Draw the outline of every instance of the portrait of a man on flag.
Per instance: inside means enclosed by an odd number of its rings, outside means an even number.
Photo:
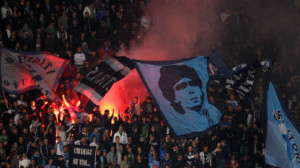
[[[222,116],[222,112],[217,109],[216,107],[209,103],[207,93],[207,84],[209,81],[209,75],[208,71],[207,58],[201,56],[183,60],[150,62],[144,61],[136,61],[136,67],[145,84],[153,98],[159,107],[159,109],[168,123],[171,129],[178,136],[184,136],[186,137],[205,132],[211,127],[217,124]]]
[[[202,117],[201,122],[205,123],[210,127],[213,123],[213,122],[209,115],[208,110],[203,108],[204,98],[204,94],[202,82],[200,78],[194,69],[185,65],[177,66],[173,65],[171,66],[165,66],[160,69],[161,75],[159,81],[159,86],[162,92],[164,97],[169,100],[175,111],[181,114],[190,113],[196,113]],[[167,76],[171,76],[169,80],[165,80]],[[181,95],[185,95],[184,100]]]

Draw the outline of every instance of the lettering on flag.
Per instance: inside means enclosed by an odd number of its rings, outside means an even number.
[[[300,167],[300,155],[299,142],[300,136],[299,132],[300,128],[296,120],[290,112],[285,106],[279,98],[276,92],[274,85],[269,81],[267,89],[264,96],[265,111],[264,115],[267,117],[263,117],[264,119],[266,133],[265,148],[265,160],[266,164],[277,167],[281,167],[296,168]]]
[[[215,50],[213,50],[212,55],[209,59],[209,73],[213,81],[222,85],[226,88],[234,90],[239,96],[242,100],[243,99],[249,95],[253,87],[255,78],[255,74],[260,67],[264,72],[269,71],[272,65],[273,61],[273,60],[270,59],[262,61],[256,61],[251,63],[243,64],[238,65],[232,68],[229,68],[229,67],[225,61],[218,54]]]
[[[95,147],[76,145],[70,145],[69,150],[69,163],[70,167],[75,168],[93,168],[95,167],[96,157],[96,149]]]
[[[91,112],[96,104],[98,104],[105,95],[110,89],[114,83],[120,80],[124,77],[128,75],[134,67],[134,66],[131,60],[125,57],[106,57],[102,62],[91,69],[77,85],[75,88],[75,90],[85,96],[83,104],[85,111],[90,112]]]
[[[49,53],[41,52],[16,52],[6,49],[2,49],[1,54],[1,80],[2,88],[6,91],[10,93],[14,93],[18,94],[34,89],[39,89],[48,99],[55,100],[56,96],[54,91],[55,91],[58,85],[60,77],[64,69],[69,62],[68,60],[61,59],[56,56]]]

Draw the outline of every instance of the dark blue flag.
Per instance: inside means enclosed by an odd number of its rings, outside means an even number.
[[[214,50],[213,49],[212,55],[209,59],[209,72],[210,76],[223,76],[221,75],[226,74],[230,72],[231,70],[227,64],[221,56]]]
[[[222,113],[215,107],[209,103],[206,89],[209,78],[207,58],[202,56],[183,60],[170,61],[154,62],[137,61],[135,62],[137,70],[149,92],[152,96],[158,106],[161,113],[165,120],[168,124],[175,136],[181,136],[190,137],[202,132],[218,123]]]
[[[263,71],[267,71],[270,69],[273,62],[271,59],[263,61],[255,61],[251,63],[243,64],[238,65],[232,68],[229,68],[229,67],[223,59],[219,56],[215,50],[214,50],[209,60],[209,72],[211,77],[215,82],[219,83],[226,88],[232,89],[238,94],[241,99],[243,99],[248,96],[254,84],[255,75],[258,69],[262,67]]]
[[[269,82],[265,91],[264,101],[265,109],[266,113],[264,113],[265,117],[265,128],[266,132],[265,151],[265,160],[266,164],[277,167],[284,168],[300,168],[300,157],[299,153],[300,149],[300,136],[299,134],[300,128],[294,117],[286,107],[280,100],[277,94],[273,84]]]

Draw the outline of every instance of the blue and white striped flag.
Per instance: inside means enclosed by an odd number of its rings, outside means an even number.
[[[87,112],[92,112],[93,108],[100,103],[101,99],[103,98],[110,89],[114,83],[120,80],[129,74],[134,67],[134,66],[131,60],[125,57],[120,57],[114,56],[116,57],[108,57],[104,59],[101,63],[97,65],[88,72],[86,74],[82,80],[76,85],[75,90],[85,96],[86,100],[83,100],[82,105]]]

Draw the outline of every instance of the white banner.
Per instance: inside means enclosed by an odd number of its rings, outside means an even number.
[[[54,101],[56,97],[54,92],[59,84],[59,80],[64,69],[69,62],[69,61],[60,58],[50,53],[42,52],[17,52],[10,50],[6,49],[2,49],[1,54],[1,81],[2,87],[6,92],[11,93],[22,93],[34,89],[38,89],[48,98]]]

